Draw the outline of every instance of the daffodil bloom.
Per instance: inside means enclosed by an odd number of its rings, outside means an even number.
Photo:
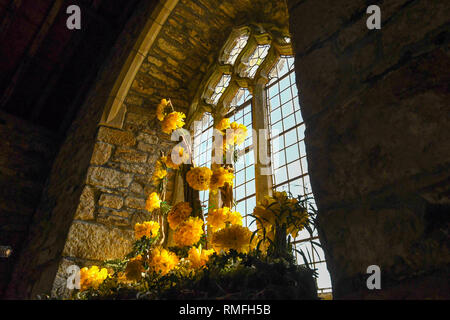
[[[162,131],[167,134],[170,134],[175,130],[183,127],[185,123],[183,119],[186,117],[184,113],[174,111],[165,116],[165,117],[162,122]]]
[[[167,171],[165,167],[166,157],[163,157],[155,162],[155,167],[152,178],[153,179],[153,183],[154,185],[158,185],[162,179],[164,179],[167,175]]]
[[[228,118],[224,118],[216,125],[216,129],[220,130],[221,131],[222,131],[226,129],[230,128],[230,119]]]
[[[191,246],[197,243],[200,239],[203,234],[203,222],[201,218],[195,217],[191,217],[179,225],[174,234],[174,240],[177,245],[181,247],[186,246]]]
[[[176,230],[180,224],[186,220],[190,215],[192,211],[192,209],[189,203],[187,202],[180,202],[171,208],[171,209],[168,214],[167,218],[169,225],[170,229]]]
[[[141,224],[142,223],[136,223],[135,226],[135,238],[138,240],[144,237],[145,236],[148,238],[153,238],[157,236],[160,229],[160,226],[158,222],[154,221],[146,221]]]
[[[191,247],[191,248],[188,252],[188,259],[190,262],[192,267],[196,269],[204,267],[206,263],[209,259],[209,256],[213,254],[215,250],[211,249],[207,250],[203,249],[201,245],[198,246],[200,247]]]
[[[152,192],[149,196],[146,201],[146,210],[150,212],[154,211],[155,209],[159,209],[162,201],[156,192]]]
[[[240,213],[235,211],[231,211],[229,207],[222,207],[224,208],[213,209],[208,213],[207,218],[207,224],[213,233],[229,225],[242,225],[242,217]]]
[[[247,136],[247,128],[245,125],[237,123],[238,122],[234,122],[230,124],[230,129],[227,129],[226,132],[225,138],[226,144],[231,145],[238,145],[242,144],[245,140]]]
[[[165,110],[167,108],[169,101],[165,99],[162,99],[160,103],[159,105],[158,103],[156,114],[159,121],[163,121],[166,115]]]
[[[306,210],[297,205],[298,201],[295,199],[290,199],[286,192],[278,192],[274,191],[272,196],[265,196],[254,209],[253,214],[257,217],[256,222],[259,233],[261,235],[265,232],[266,236],[273,241],[277,226],[278,227],[285,226],[287,233],[291,234],[291,236],[295,238],[299,232],[303,229],[308,220],[308,214]]]
[[[214,193],[216,193],[218,188],[219,188],[223,187],[227,182],[229,185],[233,185],[233,181],[234,177],[233,173],[226,169],[222,167],[218,167],[213,170],[210,182],[209,189]]]
[[[186,175],[186,180],[191,187],[196,190],[208,190],[212,174],[212,172],[209,168],[205,167],[194,167],[190,169],[190,170]]]
[[[148,261],[149,269],[157,273],[161,272],[161,275],[165,275],[169,272],[176,267],[179,262],[179,259],[176,254],[167,250],[163,248],[156,248],[151,251]]]
[[[222,229],[217,232],[213,233],[212,243],[214,250],[218,253],[223,252],[227,252],[231,249],[235,250],[242,253],[248,253],[253,247],[250,241],[252,233],[247,227],[237,225],[233,225]]]
[[[90,288],[98,289],[99,285],[108,277],[108,271],[105,267],[100,270],[97,265],[96,267],[95,265],[89,268],[85,267],[80,270],[80,290],[82,291],[86,290]]]

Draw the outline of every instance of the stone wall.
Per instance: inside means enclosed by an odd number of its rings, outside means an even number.
[[[449,256],[448,251],[450,152],[448,145],[450,138],[449,86],[450,74],[449,41],[449,5],[442,1],[411,0],[373,1],[369,4],[379,4],[382,14],[382,30],[368,30],[366,26],[368,1],[334,1],[292,0],[288,2],[290,16],[290,27],[296,54],[296,72],[303,117],[306,123],[305,137],[312,186],[318,203],[321,242],[325,247],[335,298],[449,298],[448,277]],[[366,289],[366,267],[374,264],[381,267],[382,290],[370,291]]]
[[[151,192],[156,191],[152,183],[152,176],[156,160],[160,157],[161,151],[166,155],[175,143],[170,141],[170,136],[159,131],[159,123],[155,115],[155,108],[148,109],[137,106],[129,105],[124,124],[123,129],[110,128],[103,126],[99,127],[96,142],[88,170],[85,184],[76,213],[72,222],[62,255],[62,261],[59,268],[53,289],[53,294],[60,297],[65,294],[67,274],[65,270],[69,265],[75,264],[80,267],[98,264],[107,259],[123,258],[131,250],[134,239],[134,223],[159,219],[145,210],[146,199]],[[170,203],[173,185],[173,170],[169,175],[169,181],[167,187],[166,201]]]
[[[11,245],[14,254],[8,259],[0,258],[0,298],[10,278],[14,264],[19,256],[35,210],[39,202],[46,178],[50,169],[57,146],[57,142],[53,134],[42,128],[33,125],[1,112],[0,117],[0,151],[0,245]]]

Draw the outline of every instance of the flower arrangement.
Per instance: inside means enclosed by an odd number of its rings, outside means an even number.
[[[175,147],[168,156],[163,156],[156,162],[152,178],[156,191],[149,194],[146,204],[146,210],[166,219],[173,236],[174,247],[164,246],[161,240],[165,235],[158,221],[145,221],[134,225],[135,239],[132,251],[122,259],[105,261],[101,267],[96,266],[81,269],[81,287],[73,293],[75,299],[125,299],[200,298],[223,298],[229,297],[252,298],[273,298],[278,294],[283,296],[288,292],[290,297],[317,298],[315,287],[312,278],[313,271],[307,268],[294,265],[288,234],[293,237],[309,223],[309,216],[302,201],[290,197],[285,193],[274,192],[273,196],[268,196],[256,206],[251,216],[256,220],[257,230],[253,232],[243,226],[241,213],[232,210],[232,190],[234,175],[232,166],[213,164],[212,169],[184,164],[193,157],[190,148]],[[184,126],[185,115],[174,110],[170,100],[162,99],[155,111],[163,132],[169,134]],[[224,117],[216,126],[223,136],[223,151],[229,151],[245,141],[248,128]],[[165,201],[165,189],[169,170],[178,170],[181,175],[184,171],[185,187],[191,192],[185,193],[185,201],[181,201],[172,206]],[[202,190],[209,190],[216,196],[219,192],[223,202],[218,208],[210,208],[205,219],[201,207],[195,204],[195,194]],[[291,289],[279,289],[280,284]],[[186,198],[186,194],[192,194],[194,198]]]

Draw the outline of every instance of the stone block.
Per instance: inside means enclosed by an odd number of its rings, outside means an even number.
[[[125,206],[130,208],[142,210],[145,210],[145,204],[146,200],[142,198],[131,197],[127,197],[125,200]]]
[[[144,116],[141,114],[140,114],[128,112],[127,113],[125,122],[128,124],[132,124],[137,126],[142,127],[148,126],[149,122],[154,116],[153,114],[153,117]]]
[[[124,218],[128,218],[132,215],[131,214],[129,211],[125,210],[117,210],[106,208],[99,208],[98,211],[98,216],[114,215],[120,217]]]
[[[137,164],[121,163],[120,166],[120,170],[121,170],[128,173],[135,173],[139,174],[144,175],[148,173],[148,167],[141,164]]]
[[[302,111],[302,115],[305,120],[324,109],[330,101],[329,96],[336,94],[336,91],[342,90],[343,82],[348,82],[348,75],[344,78],[339,76],[342,74],[343,68],[331,44],[325,46],[311,52],[302,58],[298,57],[295,62],[297,83],[299,94],[299,100]]]
[[[134,135],[130,132],[101,126],[99,129],[97,137],[99,141],[105,142],[111,144],[123,146],[131,146],[135,145],[136,141]]]
[[[105,207],[116,209],[118,209],[122,208],[124,202],[122,198],[118,196],[107,194],[102,194],[100,197],[99,201],[99,205]]]
[[[380,74],[392,66],[399,62],[408,51],[412,55],[417,54],[417,51],[423,48],[422,43],[423,39],[431,38],[434,30],[438,31],[434,33],[439,33],[443,31],[442,26],[448,22],[448,18],[450,11],[447,3],[443,1],[436,1],[432,3],[425,0],[421,0],[399,9],[395,5],[391,10],[399,10],[392,22],[382,26],[382,43],[384,56],[373,72],[375,74]],[[417,49],[414,47],[417,43]]]
[[[151,145],[158,144],[158,136],[155,134],[150,134],[142,132],[140,132],[137,137],[137,140],[145,143]]]
[[[139,194],[143,194],[144,190],[142,185],[136,182],[133,182],[130,186],[130,191],[133,193]]]
[[[90,167],[88,171],[87,178],[87,183],[92,185],[110,188],[114,189],[119,187],[126,188],[129,186],[132,180],[132,175],[130,174],[107,168],[101,167]]]
[[[153,154],[156,150],[156,147],[154,145],[150,145],[146,143],[142,142],[138,142],[138,147],[137,145],[138,150],[139,150]]]
[[[445,242],[427,236],[426,227],[427,223],[424,219],[424,207],[420,200],[409,198],[400,198],[392,195],[384,198],[378,198],[363,204],[356,204],[349,208],[335,209],[319,212],[319,225],[321,232],[321,239],[327,261],[328,267],[333,277],[333,286],[337,289],[336,294],[340,296],[366,289],[365,282],[367,275],[366,268],[371,265],[378,265],[382,273],[382,282],[385,290],[392,284],[419,274],[425,269],[432,270],[444,270],[449,261],[447,252],[448,248]]]
[[[98,217],[97,218],[97,222],[98,222],[108,227],[125,227],[130,226],[130,221],[126,218],[117,215],[104,213],[99,213]],[[111,212],[114,213],[116,212]]]
[[[74,257],[84,259],[103,261],[109,259],[113,259],[122,258],[132,250],[133,236],[134,236],[133,231],[120,229],[97,224],[74,222],[70,228],[68,236],[63,252],[62,256]]]
[[[102,143],[96,143],[91,160],[91,164],[96,165],[102,165],[106,163],[109,159],[111,155],[113,146],[108,144]]]
[[[122,147],[118,147],[115,152],[114,155],[113,159],[114,161],[130,163],[145,163],[147,160],[147,154],[144,153],[136,150]]]
[[[80,200],[74,219],[85,220],[93,220],[94,218],[95,204],[95,193],[94,188],[87,186],[86,185],[81,195]]]

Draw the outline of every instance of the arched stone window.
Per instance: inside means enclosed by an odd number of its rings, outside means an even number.
[[[310,204],[315,207],[312,190],[310,185],[304,140],[305,125],[301,114],[294,69],[294,59],[289,35],[269,26],[252,25],[234,29],[222,49],[216,62],[211,66],[198,90],[189,110],[189,124],[197,124],[194,130],[194,162],[200,166],[210,166],[212,151],[212,136],[213,124],[226,117],[233,121],[244,124],[248,129],[248,137],[237,152],[240,156],[235,164],[234,195],[235,209],[244,216],[243,224],[253,231],[257,228],[251,218],[245,215],[252,213],[257,202],[273,190],[290,192],[294,196],[305,196],[310,198]],[[320,293],[331,292],[331,283],[322,249],[318,246],[319,242],[317,232],[311,235],[305,229],[294,241],[296,248],[310,255],[309,260],[318,271],[317,285]],[[205,214],[208,209],[208,197],[215,196],[201,191],[200,198]],[[297,254],[297,263],[304,264],[303,258]]]

